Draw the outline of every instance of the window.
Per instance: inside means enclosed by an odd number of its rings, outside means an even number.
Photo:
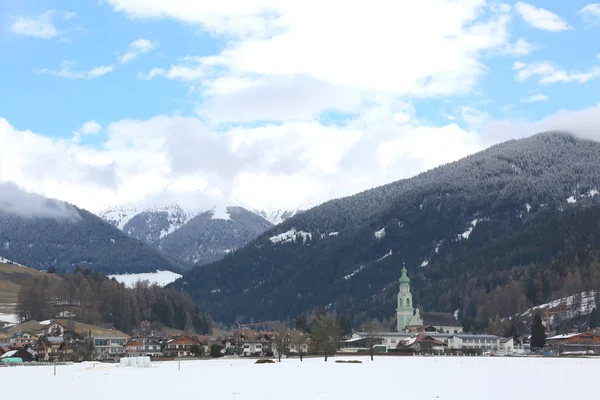
[[[391,339],[391,343],[396,343],[396,339]]]
[[[403,304],[401,297],[399,300],[399,306],[402,307],[402,302]]]
[[[245,343],[244,348],[248,348],[251,346],[247,344],[246,345]]]
[[[410,306],[410,299],[406,299],[406,305],[409,306]]]
[[[261,349],[263,347],[259,344],[257,344],[256,347],[257,349]]]

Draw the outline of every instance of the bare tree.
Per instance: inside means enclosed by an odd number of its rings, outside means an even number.
[[[291,336],[289,330],[284,328],[280,328],[275,331],[275,341],[276,349],[278,356],[278,361],[281,362],[282,354],[286,354],[289,350],[290,345],[291,341]]]
[[[382,329],[380,322],[376,318],[368,321],[363,324],[363,329],[362,329],[365,334],[366,344],[369,349],[369,352],[372,362],[374,358],[374,349],[375,345],[379,344],[380,340],[378,339],[378,335]]]
[[[337,349],[342,333],[339,325],[335,318],[330,313],[321,313],[315,320],[313,326],[313,335],[317,342],[318,348],[324,353],[325,361],[327,361],[329,355],[333,355]]]
[[[291,344],[297,351],[301,361],[303,361],[303,356],[305,352],[305,347],[308,347],[309,336],[305,333],[297,330],[292,333]]]

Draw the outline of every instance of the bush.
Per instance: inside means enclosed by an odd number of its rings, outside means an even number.
[[[210,347],[210,353],[211,357],[216,358],[221,357],[223,356],[222,352],[221,354],[222,346],[215,344]]]

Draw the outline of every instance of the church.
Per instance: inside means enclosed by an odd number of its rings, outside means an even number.
[[[407,275],[407,271],[405,267],[402,270],[402,274],[399,280],[399,292],[397,298],[397,331],[402,332],[406,331],[433,330],[443,333],[463,333],[463,328],[452,313],[425,312],[421,313],[419,309],[413,307],[412,295],[410,289],[410,279]]]

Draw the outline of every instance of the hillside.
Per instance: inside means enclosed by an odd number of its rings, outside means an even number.
[[[40,196],[23,192],[19,192],[0,204],[0,256],[21,264],[40,270],[56,269],[60,271],[72,271],[79,267],[95,269],[107,273],[124,273],[153,272],[159,270],[180,271],[180,266],[175,262],[168,259],[147,245],[130,237],[93,214],[62,202],[46,199]]]
[[[5,263],[9,260],[0,260],[0,321],[14,322],[14,315],[16,311],[16,306],[18,299],[18,293],[24,282],[31,277],[37,276],[42,277],[47,276],[51,279],[59,279],[55,275],[49,274],[45,274],[34,269],[21,266],[10,263]]]
[[[330,201],[287,220],[259,237],[244,248],[216,263],[188,272],[175,285],[190,292],[196,301],[218,321],[278,319],[324,307],[350,313],[358,320],[366,315],[388,318],[394,315],[397,278],[404,262],[412,278],[414,301],[428,311],[454,311],[460,308],[465,317],[486,318],[496,314],[507,316],[553,298],[600,286],[600,269],[595,252],[600,246],[597,222],[600,218],[600,143],[582,140],[565,133],[542,133],[526,139],[506,142],[461,160],[407,179],[342,199]]]
[[[134,207],[130,208],[115,207],[99,214],[104,219],[130,236],[146,243],[166,256],[177,261],[185,268],[204,265],[222,258],[229,253],[243,246],[274,225],[266,217],[238,206],[214,207],[208,209],[184,207],[178,204],[172,204],[167,206],[147,208]],[[276,220],[283,218],[276,212],[272,217]],[[284,216],[293,215],[288,212]]]

